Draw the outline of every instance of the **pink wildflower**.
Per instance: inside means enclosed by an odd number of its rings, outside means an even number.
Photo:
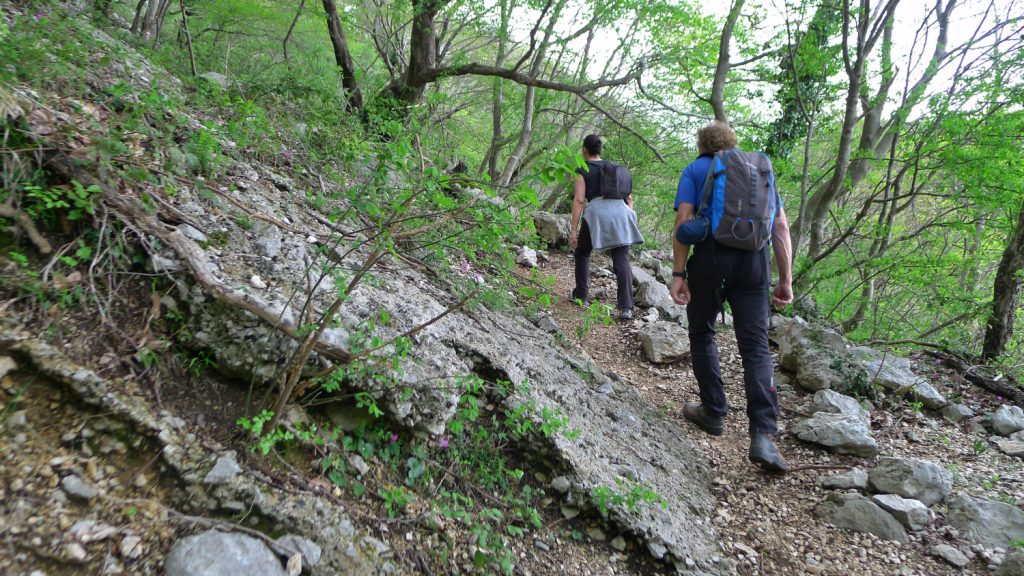
[[[398,441],[398,434],[396,433],[392,433],[390,439],[390,443],[394,444],[395,443]]]
[[[449,439],[446,437],[444,437],[439,440],[439,447],[443,449],[447,449],[449,446]]]

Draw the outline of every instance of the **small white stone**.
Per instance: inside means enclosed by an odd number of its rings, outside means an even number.
[[[250,284],[255,288],[260,289],[267,289],[267,284],[257,275],[253,275],[250,280]]]
[[[317,237],[315,235],[311,235],[306,238],[306,242],[312,244],[317,243],[318,241]]]

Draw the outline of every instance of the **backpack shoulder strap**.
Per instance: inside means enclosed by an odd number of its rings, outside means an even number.
[[[724,171],[725,158],[727,151],[719,151],[712,155],[702,191],[702,200],[698,214],[704,212],[710,207],[713,190],[713,181],[716,175],[716,166],[721,161]]]

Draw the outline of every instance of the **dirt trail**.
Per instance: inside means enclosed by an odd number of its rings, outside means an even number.
[[[858,458],[835,455],[803,445],[785,432],[801,414],[799,406],[782,399],[779,446],[793,471],[782,478],[763,473],[747,461],[748,438],[740,359],[731,328],[724,327],[718,337],[723,376],[731,409],[724,436],[713,438],[688,425],[685,429],[715,473],[712,489],[718,501],[714,524],[719,530],[722,554],[735,560],[739,574],[841,574],[845,576],[865,574],[932,574],[961,573],[924,555],[919,548],[883,541],[871,535],[842,531],[823,524],[813,514],[814,506],[823,499],[824,491],[817,485],[820,477],[858,465],[870,467],[870,462]],[[603,368],[620,374],[639,391],[642,397],[669,417],[684,423],[681,410],[684,402],[697,399],[697,387],[688,361],[662,367],[645,361],[636,335],[647,310],[637,309],[637,320],[628,323],[598,324],[592,327],[580,346]],[[551,312],[567,338],[579,344],[577,330],[582,322],[582,309],[567,298],[574,285],[572,255],[553,252],[541,271],[557,278],[552,290],[560,297]],[[592,291],[601,302],[614,304],[615,290],[614,277],[604,276],[592,265]],[[885,446],[884,433],[875,431],[881,446]]]

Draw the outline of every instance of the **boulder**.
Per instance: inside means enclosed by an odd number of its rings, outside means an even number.
[[[906,527],[914,531],[922,530],[930,524],[932,519],[928,507],[918,500],[906,499],[894,494],[877,494],[872,497],[872,501],[891,514]]]
[[[964,568],[969,563],[969,559],[958,549],[948,544],[942,543],[931,548],[929,553],[943,560],[956,568]]]
[[[634,265],[631,266],[631,270],[634,287],[638,288],[642,285],[648,283],[658,283],[657,279],[648,272],[647,270],[640,266]]]
[[[535,325],[544,332],[551,334],[556,333],[560,331],[560,327],[554,318],[545,314],[536,319]]]
[[[863,491],[867,489],[868,481],[868,475],[867,471],[861,468],[856,468],[851,470],[830,475],[821,479],[820,484],[823,488],[840,490],[853,489]]]
[[[885,540],[889,540],[905,543],[910,541],[902,525],[890,514],[864,496],[859,494],[833,492],[817,507],[815,512],[821,519],[838,527],[861,532],[873,534]]]
[[[878,452],[878,447],[867,426],[858,416],[825,412],[818,412],[811,417],[800,422],[793,427],[793,433],[801,440],[825,446],[831,451],[843,454],[851,454],[864,457],[875,457]]]
[[[951,493],[953,480],[951,473],[937,464],[926,461],[907,458],[885,457],[869,473],[869,484],[872,489],[880,493],[893,494],[920,501],[927,506],[943,501]]]
[[[638,335],[644,356],[651,362],[660,364],[677,362],[688,358],[690,354],[690,347],[687,330],[678,324],[663,322],[657,322],[640,328]]]
[[[653,308],[665,302],[672,303],[669,290],[665,285],[657,281],[641,283],[637,289],[634,296],[634,305],[641,308]]]
[[[962,537],[973,543],[993,548],[1009,548],[1012,541],[1024,539],[1024,512],[1015,506],[1001,502],[965,495],[960,495],[950,500],[945,517],[947,522],[959,530]]]
[[[243,471],[236,461],[233,454],[228,454],[223,456],[218,457],[213,467],[204,478],[203,483],[212,485],[223,484],[228,482]]]
[[[213,71],[209,71],[198,75],[199,79],[200,77],[217,86],[222,90],[227,90],[229,83],[228,78],[222,74]]]
[[[570,228],[570,216],[565,214],[554,214],[547,212],[537,212],[534,216],[534,223],[538,236],[546,242],[550,248],[554,248],[568,245],[568,240]]]
[[[1024,441],[1014,440],[1007,438],[1003,438],[995,437],[994,441],[1000,451],[1007,455],[1011,456],[1024,458]]]
[[[856,399],[839,393],[832,390],[822,390],[815,393],[813,397],[810,409],[812,414],[821,412],[830,413],[844,414],[855,417],[862,421],[865,426],[870,426],[870,415],[860,405]]]
[[[235,576],[241,574],[248,576],[285,576],[286,573],[274,552],[262,541],[244,534],[223,532],[209,530],[202,533],[184,538],[175,543],[164,561],[164,573],[168,576]]]
[[[538,256],[537,251],[527,246],[522,246],[517,257],[517,264],[530,268],[538,268]]]
[[[952,422],[957,422],[966,418],[972,417],[975,415],[974,411],[965,405],[957,403],[951,403],[942,408],[941,412],[944,417]]]
[[[999,407],[994,414],[992,420],[993,429],[999,434],[1003,436],[1007,436],[1021,430],[1024,430],[1024,410],[1018,406],[1004,404]]]
[[[322,554],[322,550],[320,546],[308,539],[297,535],[285,535],[276,540],[279,550],[287,554],[286,559],[296,552],[301,554],[303,564],[308,567],[316,566],[320,561]]]
[[[851,357],[863,367],[869,380],[877,383],[887,390],[894,392],[903,392],[910,400],[919,401],[927,408],[934,410],[940,409],[948,404],[947,399],[943,396],[927,381],[913,372],[909,359],[882,352],[866,347],[858,346],[850,348]]]

